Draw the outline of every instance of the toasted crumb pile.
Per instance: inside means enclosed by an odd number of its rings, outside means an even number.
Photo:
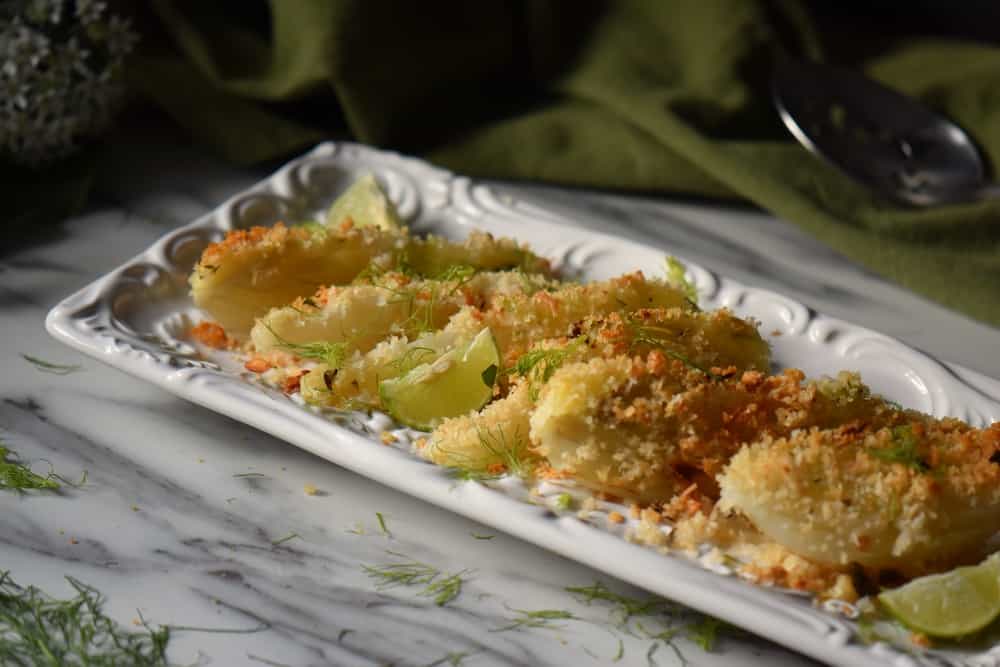
[[[229,338],[223,327],[213,322],[203,321],[192,327],[189,334],[195,339],[205,345],[214,349],[229,349],[236,346],[236,342]]]

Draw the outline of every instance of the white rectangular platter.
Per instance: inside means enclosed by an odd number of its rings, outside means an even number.
[[[244,422],[328,460],[411,495],[496,528],[765,637],[824,662],[837,665],[1000,665],[1000,646],[908,653],[882,643],[867,645],[858,640],[855,625],[832,609],[815,606],[809,598],[763,587],[703,566],[696,560],[630,543],[597,512],[593,521],[526,501],[523,489],[512,483],[455,482],[446,472],[399,447],[384,447],[377,434],[393,426],[385,416],[356,413],[320,414],[251,381],[237,366],[208,360],[184,339],[191,321],[201,318],[188,297],[187,275],[203,249],[232,229],[311,219],[362,173],[374,172],[414,231],[462,238],[472,227],[525,241],[567,273],[590,281],[641,269],[648,275],[660,275],[667,249],[650,247],[574,227],[572,221],[519,201],[499,198],[487,187],[413,159],[353,144],[326,143],[283,167],[271,177],[220,205],[214,212],[165,236],[143,253],[58,304],[45,322],[51,335],[74,348],[191,401]],[[809,376],[832,375],[841,370],[857,370],[874,390],[906,406],[938,416],[955,416],[979,426],[1000,420],[1000,382],[963,368],[941,363],[888,337],[820,314],[774,292],[748,287],[686,262],[704,308],[727,307],[761,322],[761,333],[770,339],[776,366],[802,368]]]

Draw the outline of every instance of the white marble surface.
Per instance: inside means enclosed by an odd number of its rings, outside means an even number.
[[[563,588],[602,581],[622,593],[641,593],[591,570],[401,494],[85,358],[47,338],[41,324],[53,303],[141,250],[166,231],[201,214],[267,173],[229,168],[173,138],[130,143],[114,150],[115,162],[102,173],[90,211],[60,226],[56,237],[0,253],[0,364],[0,437],[28,460],[46,459],[67,478],[89,473],[85,486],[58,494],[0,495],[0,566],[22,584],[38,584],[55,595],[69,593],[63,575],[72,575],[99,588],[107,597],[106,610],[127,626],[141,613],[151,623],[253,630],[244,634],[177,631],[170,645],[170,659],[179,664],[246,665],[426,665],[465,652],[464,665],[563,665],[612,663],[622,638],[622,665],[647,665],[654,641],[618,632],[606,606],[579,604]],[[501,185],[497,189],[564,211],[600,209],[611,230],[671,250],[745,282],[775,289],[831,314],[895,335],[941,358],[1000,377],[1000,332],[928,303],[869,275],[782,223],[764,215],[549,188]],[[393,561],[388,551],[399,552],[447,571],[472,570],[461,596],[443,608],[405,588],[377,592],[361,566]],[[681,638],[675,644],[692,665],[802,665],[811,661],[752,637],[726,636],[712,654]],[[497,631],[515,615],[512,609],[565,609],[587,620],[558,623],[560,627]],[[65,377],[43,373],[21,358],[22,353],[83,368]],[[679,656],[662,644],[651,656],[656,665],[680,664]],[[384,515],[391,537],[380,532],[375,512]],[[321,489],[321,495],[305,495],[306,483]],[[294,533],[299,536],[277,545],[272,543]]]

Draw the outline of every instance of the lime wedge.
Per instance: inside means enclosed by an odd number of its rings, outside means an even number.
[[[994,555],[979,565],[957,568],[946,573],[918,578],[899,588],[881,593],[877,598],[891,613],[910,628],[934,637],[955,637],[972,634],[984,628],[1000,615],[1000,556]]]
[[[382,381],[379,386],[380,396],[384,409],[395,419],[404,425],[423,430],[431,430],[446,418],[460,416],[481,408],[492,398],[494,385],[500,366],[500,355],[491,331],[487,328],[479,332],[471,343],[448,351],[432,362],[420,365],[400,377]]]
[[[371,173],[363,176],[350,186],[331,206],[326,215],[326,225],[332,227],[339,225],[350,217],[355,227],[372,226],[389,230],[401,228],[402,223],[394,205],[383,191]]]

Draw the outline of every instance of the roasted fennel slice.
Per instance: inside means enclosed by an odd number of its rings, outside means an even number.
[[[769,346],[760,336],[754,323],[737,317],[727,310],[700,312],[685,308],[666,309],[649,309],[591,317],[571,326],[570,336],[542,341],[520,356],[507,373],[520,377],[520,384],[506,397],[495,402],[479,413],[447,420],[435,430],[421,455],[441,465],[480,468],[503,463],[495,454],[484,448],[479,433],[502,422],[527,434],[530,430],[529,417],[541,389],[561,366],[597,358],[612,358],[622,355],[645,355],[656,350],[691,367],[704,369],[705,373],[769,369]]]
[[[411,238],[400,261],[416,274],[426,277],[440,276],[456,266],[470,266],[478,270],[489,271],[518,270],[527,275],[537,274],[552,276],[553,272],[549,261],[533,253],[524,245],[510,238],[496,237],[488,233],[475,230],[462,242],[451,241],[442,237],[431,235]]]
[[[955,419],[937,419],[912,411],[895,411],[897,419],[844,421],[842,427],[798,430],[779,437],[763,437],[734,456],[721,478],[721,509],[742,512],[766,536],[805,558],[841,569],[857,564],[871,571],[891,570],[912,577],[944,569],[981,555],[1000,525],[1000,423],[979,430]]]
[[[520,268],[532,272],[549,273],[548,263],[510,239],[498,239],[481,232],[473,232],[464,241],[452,241],[438,237],[413,238],[404,230],[387,230],[372,226],[357,228],[348,223],[330,230],[310,225],[289,228],[280,223],[269,229],[260,227],[230,232],[222,242],[211,245],[204,252],[190,279],[195,304],[223,326],[231,335],[242,336],[248,333],[255,319],[267,313],[269,309],[293,302],[296,298],[308,296],[322,286],[347,284],[361,276],[377,276],[388,271],[401,270],[416,276],[437,276],[457,265],[492,271]]]
[[[767,436],[782,437],[798,429],[835,427],[856,420],[891,425],[901,413],[868,393],[856,375],[843,374],[838,380],[804,384],[802,372],[793,370],[769,376],[757,371],[736,372],[706,369],[688,359],[672,358],[655,349],[644,359],[625,356],[612,359],[595,359],[562,367],[541,390],[537,407],[531,417],[531,439],[536,449],[552,467],[599,491],[651,503],[664,503],[694,483],[709,498],[718,498],[715,477],[744,444]]]
[[[312,293],[321,285],[347,283],[372,263],[392,266],[409,241],[405,232],[388,232],[375,227],[355,228],[348,226],[341,230],[329,231],[302,226],[288,227],[279,223],[270,228],[257,227],[229,232],[224,240],[206,248],[190,277],[194,303],[225,328],[229,334],[239,336],[248,333],[255,318],[264,315],[271,308]]]
[[[273,309],[255,323],[251,336],[256,349],[260,353],[312,342],[345,343],[350,350],[368,351],[379,342],[392,336],[411,338],[445,326],[449,318],[466,305],[489,309],[499,297],[524,294],[543,289],[557,289],[558,283],[543,276],[526,276],[518,272],[478,272],[470,266],[455,266],[438,279],[421,279],[397,272],[388,273],[366,283],[320,289],[311,297],[297,300],[291,305]]]
[[[490,329],[501,352],[504,367],[510,366],[536,341],[564,334],[575,323],[590,315],[610,313],[622,308],[636,310],[646,306],[670,307],[675,306],[690,307],[681,292],[659,280],[647,280],[638,272],[606,281],[581,285],[569,284],[550,292],[545,290],[500,296],[484,309],[467,305],[457,312],[443,329],[408,340],[400,335],[384,341],[365,354],[355,353],[339,368],[326,394],[316,396],[322,403],[332,405],[360,405],[377,408],[381,406],[377,382],[401,375],[420,364],[429,362],[459,345],[466,344],[485,327]]]
[[[507,467],[511,453],[508,447],[498,447],[491,435],[499,428],[520,435],[525,444],[516,453],[519,459],[538,461],[538,457],[527,448],[527,435],[530,428],[529,417],[534,404],[528,382],[514,383],[506,396],[487,405],[478,412],[444,420],[434,431],[423,448],[419,450],[421,456],[439,465],[456,469],[481,473]]]

